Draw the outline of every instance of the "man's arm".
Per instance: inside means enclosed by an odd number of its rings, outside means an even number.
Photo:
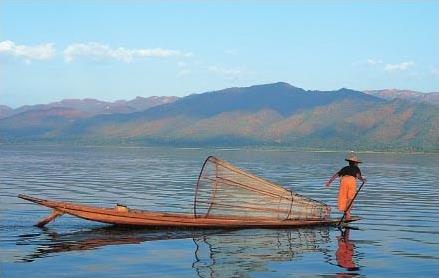
[[[332,182],[338,177],[338,173],[340,172],[336,172],[325,184],[326,187],[329,187]]]

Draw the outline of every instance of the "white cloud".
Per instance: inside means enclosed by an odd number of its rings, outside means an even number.
[[[86,43],[78,43],[69,45],[63,52],[64,53],[64,57],[67,62],[70,62],[80,57],[88,57],[94,59],[113,59],[125,62],[130,62],[138,58],[142,58],[157,57],[159,58],[176,56],[185,57],[189,57],[193,55],[192,53],[184,53],[178,50],[157,48],[145,49],[131,49],[122,47],[114,48],[107,45],[94,42],[90,42]]]
[[[412,67],[413,67],[415,63],[411,61],[407,61],[396,64],[386,64],[384,68],[384,70],[390,72],[399,71],[403,71],[407,70]]]
[[[229,55],[233,55],[233,56],[238,54],[238,50],[236,49],[228,49],[224,51],[224,53]]]
[[[381,60],[369,58],[370,59],[367,59],[366,63],[369,65],[373,66],[383,64],[383,61]]]
[[[219,75],[221,75],[227,78],[237,78],[242,77],[249,74],[250,73],[246,70],[242,68],[227,68],[219,66],[209,66],[208,69],[209,72]]]
[[[184,69],[180,70],[177,74],[178,77],[186,76],[192,73],[193,72],[189,69]]]
[[[390,73],[393,72],[399,72],[408,70],[412,68],[415,64],[413,61],[404,61],[400,63],[390,64],[392,63],[387,63],[384,61],[380,59],[370,58],[367,59],[353,64],[355,65],[365,67],[363,66],[370,67],[376,69],[383,70]]]
[[[24,59],[27,63],[33,60],[47,60],[53,57],[55,53],[55,50],[52,43],[48,43],[30,46],[24,45],[16,45],[13,41],[7,40],[0,42],[0,54],[13,56],[15,57]]]
[[[187,62],[183,61],[179,61],[177,64],[179,70],[177,74],[178,77],[181,77],[186,76],[192,73],[192,71],[189,67],[189,64]]]

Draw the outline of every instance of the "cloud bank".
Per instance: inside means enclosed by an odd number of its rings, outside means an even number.
[[[408,70],[409,68],[413,67],[415,63],[412,61],[407,61],[396,64],[387,64],[384,69],[389,72],[402,71]]]
[[[223,76],[227,78],[236,78],[241,77],[248,74],[248,71],[244,70],[246,69],[238,68],[227,68],[219,66],[217,66],[213,65],[215,66],[210,66],[208,67],[208,71],[215,74]]]
[[[33,60],[47,60],[52,58],[55,54],[55,49],[52,43],[48,43],[31,46],[21,45],[15,44],[12,40],[0,41],[0,54],[11,56],[24,59],[25,61],[29,62]]]
[[[369,59],[353,64],[361,65],[365,65],[369,67],[379,68],[380,69],[385,71],[389,73],[394,72],[399,72],[406,71],[412,68],[415,64],[415,62],[411,61],[403,61],[399,63],[391,64],[393,63],[386,63],[382,60],[380,59],[368,58]]]
[[[183,52],[179,50],[159,48],[136,48],[132,49],[123,47],[112,47],[108,45],[95,42],[89,42],[85,43],[76,43],[68,45],[61,53],[67,63],[79,59],[85,59],[98,60],[107,59],[125,62],[131,62],[137,59],[148,58],[155,57],[155,58],[178,57],[182,58],[194,56],[189,52]],[[28,45],[19,45],[12,41],[7,40],[0,42],[0,55],[9,56],[23,59],[28,62],[35,60],[47,60],[52,59],[58,53],[53,43],[46,43],[32,46]]]
[[[183,53],[178,50],[158,48],[144,49],[131,49],[122,47],[114,48],[107,45],[94,42],[87,43],[78,43],[69,45],[63,52],[64,57],[65,61],[70,62],[76,59],[81,57],[85,58],[100,59],[112,59],[124,62],[131,62],[135,59],[140,58],[144,58],[155,57],[159,58],[170,57],[187,57],[191,55],[191,53]]]
[[[369,59],[368,58],[366,62],[367,64],[368,65],[373,66],[382,64],[383,62],[382,60],[370,58]]]

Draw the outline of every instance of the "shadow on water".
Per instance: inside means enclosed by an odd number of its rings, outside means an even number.
[[[41,229],[41,233],[24,234],[19,236],[16,245],[36,246],[34,251],[21,257],[17,261],[26,263],[47,257],[55,256],[65,252],[94,250],[108,246],[132,244],[139,244],[150,241],[165,240],[191,239],[194,243],[192,267],[199,277],[247,277],[249,272],[260,272],[269,271],[269,263],[294,261],[309,253],[320,253],[327,263],[342,268],[348,272],[339,274],[335,277],[358,277],[359,266],[355,263],[356,258],[354,242],[349,239],[349,231],[337,237],[338,247],[336,253],[330,243],[335,239],[330,237],[330,232],[332,228],[326,227],[311,229],[279,229],[275,230],[265,229],[231,230],[160,230],[142,229],[111,226],[106,226],[70,233],[60,233],[48,228]]]

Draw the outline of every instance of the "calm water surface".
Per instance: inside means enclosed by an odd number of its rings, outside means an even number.
[[[276,151],[148,148],[115,148],[24,146],[0,146],[0,277],[248,277],[439,277],[439,155],[377,154],[361,154],[365,162],[361,167],[369,182],[357,200],[353,213],[364,218],[354,225],[360,230],[352,230],[344,237],[334,228],[266,230],[260,229],[225,231],[220,230],[202,231],[123,229],[66,216],[62,216],[42,229],[33,226],[39,219],[48,214],[49,210],[17,198],[19,193],[102,206],[112,206],[116,203],[123,203],[132,208],[191,213],[193,202],[194,186],[204,159],[209,155],[216,155],[244,168],[312,198],[326,202],[335,209],[338,181],[330,188],[323,188],[324,181],[344,164],[344,153],[315,153]]]

